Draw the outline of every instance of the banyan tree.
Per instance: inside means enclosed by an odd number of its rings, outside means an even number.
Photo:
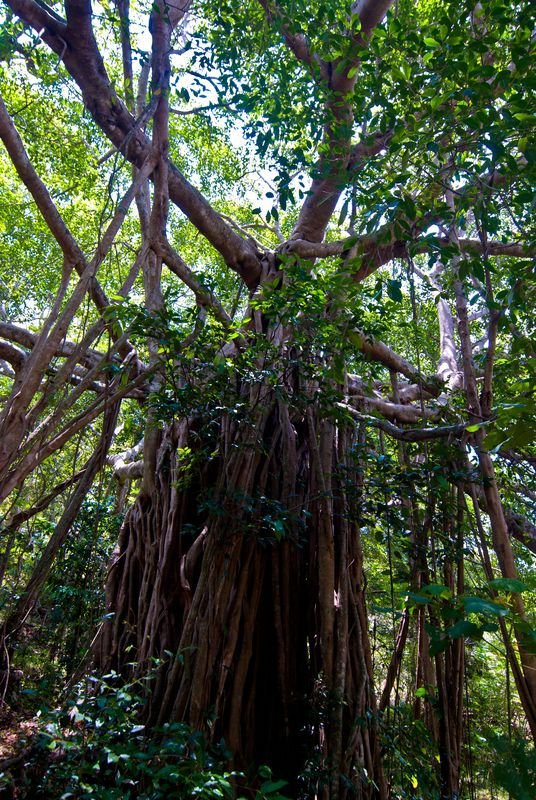
[[[528,732],[536,735],[536,658],[515,553],[536,553],[536,530],[530,521],[535,458],[530,436],[534,346],[530,337],[530,260],[535,251],[528,185],[534,159],[525,79],[533,43],[529,4],[385,1],[273,2],[117,2],[5,0],[0,137],[45,241],[40,254],[56,270],[46,311],[30,309],[39,327],[6,312],[0,322],[0,357],[9,386],[0,418],[0,469],[8,564],[10,536],[33,515],[64,498],[61,512],[28,582],[2,622],[4,677],[21,630],[94,482],[103,471],[114,474],[117,509],[124,517],[106,580],[106,611],[85,666],[129,679],[150,674],[144,714],[148,726],[183,720],[213,741],[224,739],[238,768],[265,762],[292,782],[308,768],[310,796],[380,798],[394,797],[382,730],[402,691],[438,748],[441,797],[458,798],[466,738],[466,642],[494,631],[503,649]],[[48,173],[60,156],[37,144],[28,109],[41,98],[61,116],[63,148],[69,149],[73,117],[84,121],[72,151],[83,149],[91,171],[102,178],[102,205],[89,203],[85,214],[99,216],[85,231],[71,209],[69,192],[50,189]],[[391,636],[382,668],[378,670],[374,633],[379,604],[366,558],[376,533],[390,579]],[[21,509],[17,500],[36,474],[84,434],[73,472]],[[485,599],[466,578],[468,552],[478,553]],[[115,443],[125,418],[138,435],[123,450]]]

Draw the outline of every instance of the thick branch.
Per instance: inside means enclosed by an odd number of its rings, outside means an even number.
[[[123,483],[129,480],[134,480],[143,478],[144,474],[144,460],[127,463],[129,464],[121,463],[115,466],[114,471],[114,476],[118,479],[119,483]]]
[[[351,7],[351,11],[352,15],[358,16],[361,23],[362,31],[367,34],[374,29],[384,18],[393,3],[393,0],[356,0]]]
[[[372,30],[384,17],[393,0],[361,0],[352,7],[352,14],[359,17],[362,29],[357,36],[347,31],[347,36],[352,46],[349,53],[328,63],[328,98],[326,105],[324,132],[320,157],[315,167],[315,175],[293,231],[292,238],[318,242],[322,240],[343,189],[348,185],[350,175],[349,168],[353,157],[351,141],[354,120],[352,97],[357,78],[357,72],[360,61],[360,49],[366,46]],[[352,167],[356,167],[354,155]]]
[[[380,340],[377,340],[358,329],[353,329],[349,335],[353,344],[355,344],[364,355],[373,360],[383,364],[387,368],[403,375],[409,379],[417,383],[433,396],[437,396],[440,385],[436,379],[423,377],[416,368],[396,353]]]
[[[33,348],[38,338],[38,335],[24,328],[13,323],[0,321],[0,335],[11,342],[15,342],[20,345],[29,350]],[[79,361],[86,366],[93,366],[98,359],[102,358],[102,354],[95,350],[88,349],[81,353]],[[55,355],[62,357],[69,357],[78,349],[78,345],[73,342],[67,341],[63,341],[57,350]]]
[[[536,554],[536,525],[522,515],[505,508],[504,514],[510,536],[514,537],[535,554]]]
[[[356,419],[372,426],[378,428],[397,440],[411,442],[418,442],[450,437],[454,438],[462,436],[466,431],[467,423],[459,423],[459,424],[429,428],[404,429],[397,426],[386,420],[364,414],[346,403],[337,403],[338,407],[348,412]]]
[[[362,165],[365,160],[379,154],[389,143],[393,135],[393,131],[389,131],[367,136],[364,141],[361,141],[352,148],[350,159],[348,167],[350,172],[356,172]]]
[[[0,358],[8,362],[13,368],[18,373],[23,367],[26,361],[26,353],[19,348],[7,342],[0,340]]]
[[[405,254],[411,242],[412,253],[421,253],[428,252],[432,247],[453,248],[453,243],[446,236],[418,242],[411,240],[396,240],[386,243],[385,238],[386,228],[382,228],[378,233],[359,237],[349,237],[345,239],[331,242],[315,242],[298,239],[290,239],[281,250],[307,259],[332,257],[345,254],[351,251],[362,254],[364,262],[367,255],[377,254],[382,261],[376,266],[381,266],[392,258]],[[522,258],[536,257],[536,248],[517,243],[507,243],[491,241],[486,244],[486,253],[490,256],[510,256]],[[459,252],[480,254],[484,252],[484,248],[480,240],[459,238]],[[362,266],[356,275],[356,280],[361,280],[357,276],[362,274],[364,268]],[[373,270],[368,270],[367,275]]]
[[[401,404],[392,402],[381,398],[369,396],[364,395],[355,395],[356,404],[368,411],[376,412],[388,419],[398,422],[409,424],[413,424],[424,418],[432,418],[438,415],[438,410],[425,409],[409,404]]]
[[[277,19],[280,24],[280,30],[288,47],[298,60],[307,66],[314,78],[319,74],[325,79],[327,78],[327,64],[321,59],[311,53],[307,37],[302,33],[292,33],[286,23],[282,9],[275,3],[268,0],[259,0],[260,4],[263,8],[265,12],[267,20],[270,22]]]

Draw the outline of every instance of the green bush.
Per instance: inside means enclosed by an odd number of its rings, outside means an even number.
[[[25,787],[16,787],[23,796],[37,800],[44,798],[91,800],[105,800],[137,798],[141,800],[210,800],[214,798],[233,800],[239,796],[265,800],[286,800],[279,792],[286,782],[273,780],[269,767],[260,767],[249,786],[245,775],[232,771],[229,767],[231,756],[223,741],[215,745],[207,745],[203,734],[182,723],[170,723],[148,731],[138,722],[143,701],[141,683],[117,686],[117,675],[111,674],[102,679],[93,678],[89,692],[82,687],[63,709],[42,715],[41,725],[26,772]]]
[[[492,776],[495,783],[507,792],[513,800],[533,800],[536,796],[536,749],[532,747],[522,738],[518,735],[513,735],[511,739],[504,736],[490,736],[490,742],[496,755],[496,761],[492,770]]]

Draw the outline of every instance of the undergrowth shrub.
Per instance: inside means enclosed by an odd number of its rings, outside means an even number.
[[[229,768],[231,756],[223,741],[215,745],[208,745],[203,734],[182,723],[168,723],[148,731],[139,722],[139,712],[143,702],[141,682],[117,687],[117,675],[111,674],[101,678],[91,678],[90,685],[80,686],[65,708],[41,714],[40,728],[25,766],[21,785],[17,785],[15,796],[35,800],[57,798],[61,800],[107,800],[136,798],[142,800],[209,800],[216,798],[231,800],[250,798],[257,800],[287,800],[280,792],[286,781],[272,779],[270,767],[262,766],[250,777]],[[0,775],[0,790],[15,789],[13,776]]]

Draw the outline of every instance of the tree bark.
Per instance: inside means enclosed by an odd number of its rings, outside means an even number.
[[[359,798],[387,797],[380,757],[360,545],[358,496],[347,488],[358,467],[348,454],[356,433],[323,419],[312,401],[306,414],[274,396],[273,388],[263,384],[246,388],[250,419],[239,424],[221,415],[216,457],[191,474],[179,455],[199,441],[201,421],[176,423],[163,432],[157,458],[154,492],[142,492],[125,521],[107,585],[107,611],[113,615],[105,624],[99,643],[99,666],[127,673],[134,652],[137,658],[136,674],[144,674],[157,659],[159,666],[146,702],[148,721],[185,720],[214,740],[223,735],[239,766],[267,758],[274,769],[295,781],[308,752],[318,750],[317,788],[323,796],[345,798],[350,784]]]

